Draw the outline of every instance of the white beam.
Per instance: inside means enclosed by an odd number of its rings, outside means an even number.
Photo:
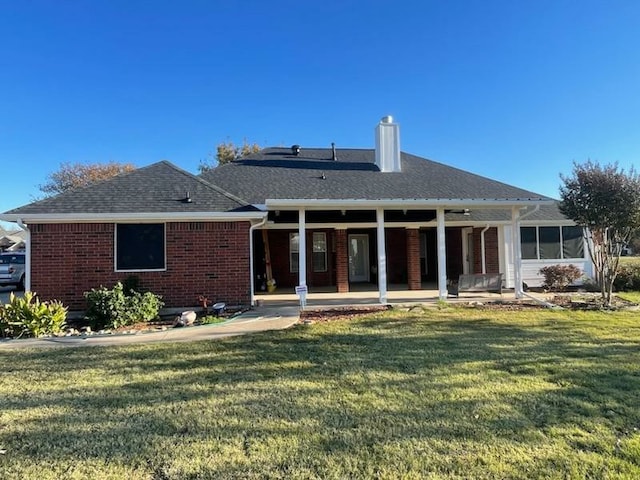
[[[446,247],[445,224],[445,214],[443,208],[437,208],[437,246],[438,268],[438,281],[439,299],[445,300],[447,297]]]
[[[299,262],[299,279],[298,286],[306,286],[306,218],[304,209],[299,209],[299,229],[298,227],[299,234]]]
[[[384,208],[376,208],[377,232],[378,267],[378,277],[379,297],[380,303],[385,304],[387,303],[387,280],[386,257],[386,247],[384,221]]]
[[[523,297],[522,270],[521,238],[520,233],[520,209],[517,207],[512,207],[512,247],[514,271],[514,290],[515,298],[519,299]]]

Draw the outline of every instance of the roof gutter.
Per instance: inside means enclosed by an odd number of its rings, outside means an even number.
[[[143,212],[138,213],[70,213],[48,214],[44,213],[24,214],[0,214],[0,220],[11,222],[26,221],[33,223],[88,223],[111,222],[117,221],[128,222],[174,221],[178,222],[195,221],[246,221],[254,219],[260,220],[266,216],[266,212]]]
[[[530,206],[550,205],[554,204],[556,200],[541,198],[511,199],[444,199],[383,199],[375,200],[353,199],[267,199],[265,204],[268,209],[284,208],[296,209],[300,208],[317,209],[337,208],[368,209],[381,207],[396,208],[457,208],[466,207],[499,208],[523,207]]]

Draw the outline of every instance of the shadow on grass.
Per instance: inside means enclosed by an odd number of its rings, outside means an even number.
[[[315,476],[335,475],[328,458],[341,458],[339,473],[366,472],[372,462],[390,463],[387,450],[408,444],[432,451],[431,460],[414,459],[419,471],[438,468],[437,458],[449,449],[481,450],[480,445],[510,443],[512,449],[524,444],[533,449],[559,442],[570,454],[565,472],[591,465],[577,454],[586,451],[599,455],[597,462],[612,462],[624,470],[639,466],[640,456],[620,448],[620,443],[640,425],[639,329],[632,338],[615,335],[615,325],[591,331],[565,318],[546,314],[527,322],[497,321],[487,316],[423,319],[407,315],[403,321],[382,316],[349,323],[313,326],[211,342],[146,345],[127,347],[0,352],[0,357],[6,366],[0,397],[5,428],[0,429],[0,446],[14,452],[16,457],[52,463],[79,458],[118,462],[157,476],[174,468],[186,479],[197,454],[201,472],[254,473],[281,475],[289,468]],[[532,462],[539,471],[558,466],[558,462],[512,458],[511,463]],[[447,467],[460,474],[470,471],[463,455]],[[19,427],[7,428],[7,419],[20,423]],[[194,446],[189,454],[180,450],[183,445]],[[20,379],[30,383],[29,387],[17,388]]]

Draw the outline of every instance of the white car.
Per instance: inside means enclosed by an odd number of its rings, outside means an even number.
[[[4,252],[0,254],[0,286],[15,285],[18,290],[24,290],[25,270],[25,252]]]

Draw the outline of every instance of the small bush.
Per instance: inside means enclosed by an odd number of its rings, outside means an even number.
[[[122,283],[118,282],[112,289],[101,287],[84,293],[88,306],[86,316],[94,329],[117,328],[134,324],[138,322],[147,322],[156,318],[163,305],[161,297],[150,292],[142,293],[131,290],[126,294]]]
[[[0,327],[3,336],[15,337],[23,335],[40,336],[60,333],[66,325],[67,308],[59,301],[41,302],[33,292],[26,291],[23,297],[17,297],[11,292],[9,303],[0,307]]]
[[[624,265],[619,268],[618,273],[614,282],[614,291],[640,291],[640,265]]]
[[[580,278],[583,274],[580,269],[574,265],[570,264],[568,265],[550,265],[539,270],[539,274],[544,275],[544,281],[543,288],[556,291],[561,291],[567,288],[572,283]]]

